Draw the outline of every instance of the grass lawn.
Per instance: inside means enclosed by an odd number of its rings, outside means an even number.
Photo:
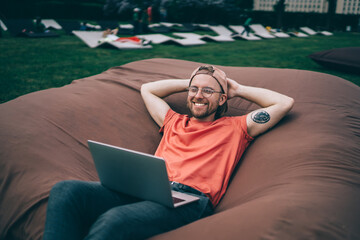
[[[360,75],[344,73],[323,68],[307,57],[310,53],[335,48],[360,46],[360,33],[336,33],[332,36],[314,36],[306,38],[270,39],[272,40],[250,41],[236,40],[235,42],[225,43],[210,42],[205,45],[193,47],[185,47],[173,45],[153,45],[153,49],[137,50],[122,50],[106,48],[91,49],[75,36],[62,34],[59,38],[35,39],[13,37],[5,32],[0,40],[0,102],[2,103],[28,93],[49,88],[62,86],[71,83],[73,80],[101,73],[111,67],[143,59],[156,58],[170,58],[188,60],[221,65],[234,66],[302,69],[326,73],[338,76],[354,83],[360,87]]]

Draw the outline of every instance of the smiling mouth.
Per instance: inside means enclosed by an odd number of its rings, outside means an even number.
[[[198,103],[194,102],[194,105],[197,106],[205,106],[207,104],[203,103]]]

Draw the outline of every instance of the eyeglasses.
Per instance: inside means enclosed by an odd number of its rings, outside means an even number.
[[[208,87],[204,87],[206,88],[201,88],[201,93],[203,97],[207,98],[211,97],[213,93],[223,93],[220,91],[216,91]],[[191,86],[187,88],[188,92],[188,95],[192,97],[193,96],[194,96],[198,93],[199,89],[200,88],[193,86]]]

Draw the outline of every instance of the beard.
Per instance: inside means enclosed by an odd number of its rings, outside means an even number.
[[[219,106],[219,100],[215,102],[217,103],[213,105],[206,104],[206,109],[202,109],[201,111],[195,109],[194,107],[194,103],[190,100],[187,102],[187,106],[190,111],[190,112],[192,116],[193,117],[197,119],[203,119],[208,117],[216,112]]]

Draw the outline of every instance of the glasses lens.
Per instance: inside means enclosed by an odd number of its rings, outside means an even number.
[[[202,88],[201,91],[202,96],[207,98],[211,97],[211,96],[214,92],[215,91],[209,88]],[[194,87],[189,87],[188,90],[188,95],[191,96],[195,96],[198,92],[199,89],[198,88],[193,86]]]
[[[203,88],[202,91],[202,95],[207,98],[211,96],[214,91],[211,89],[207,88]]]
[[[197,94],[198,90],[198,88],[196,87],[190,87],[189,86],[188,91],[189,96],[195,96]]]

